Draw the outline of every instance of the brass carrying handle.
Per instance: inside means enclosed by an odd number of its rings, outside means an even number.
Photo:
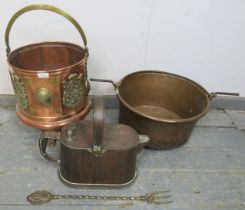
[[[94,105],[93,110],[94,108],[93,115],[93,146],[92,151],[95,152],[101,152],[102,150],[102,145],[104,129],[104,100],[103,96],[99,96],[95,95],[94,100]]]
[[[35,5],[30,5],[23,8],[18,11],[13,15],[9,21],[9,22],[5,31],[5,40],[7,57],[11,51],[9,43],[9,34],[12,27],[17,18],[23,14],[29,11],[36,10],[45,10],[53,12],[58,14],[64,17],[74,25],[75,27],[79,32],[82,38],[84,45],[86,51],[87,49],[87,40],[85,34],[83,30],[77,21],[71,16],[66,12],[54,6],[46,4],[33,4]]]

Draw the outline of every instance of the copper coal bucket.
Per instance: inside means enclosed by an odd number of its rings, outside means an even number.
[[[120,110],[119,117],[119,122],[125,124],[129,125],[134,128],[141,134],[144,134],[149,136],[151,140],[147,145],[148,148],[155,149],[170,149],[180,146],[186,142],[190,136],[193,129],[198,119],[199,119],[207,113],[210,101],[218,94],[229,95],[239,95],[236,93],[226,93],[222,92],[210,93],[205,90],[202,86],[191,80],[182,76],[161,71],[137,71],[126,76],[117,83],[110,80],[92,79],[90,81],[109,82],[114,85],[119,101]]]
[[[31,5],[21,9],[14,14],[10,20],[6,29],[5,36],[6,48],[8,60],[9,70],[13,86],[17,99],[16,112],[19,119],[26,124],[33,127],[38,128],[44,131],[59,131],[61,127],[72,121],[80,119],[86,116],[90,109],[91,103],[88,98],[89,86],[87,79],[87,72],[86,70],[88,54],[87,43],[85,35],[81,27],[77,21],[67,13],[60,9],[50,5]],[[34,10],[47,10],[58,14],[64,17],[73,24],[80,34],[84,44],[84,48],[71,43],[59,42],[49,42],[37,43],[21,47],[11,52],[9,44],[9,34],[12,27],[17,18],[24,13]]]

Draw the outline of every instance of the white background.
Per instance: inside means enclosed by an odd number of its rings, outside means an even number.
[[[9,19],[17,10],[30,4],[39,3],[47,3],[61,8],[69,13],[80,23],[87,35],[90,52],[89,65],[89,77],[112,79],[117,81],[130,72],[144,69],[163,70],[189,77],[202,85],[209,91],[223,91],[238,92],[245,97],[245,0],[239,0],[41,0],[0,0],[0,15],[1,19],[0,32],[0,94],[11,94],[13,91],[9,77],[5,53],[4,32]],[[20,17],[14,25],[10,35],[10,44],[13,49],[31,43],[43,41],[68,41],[82,45],[81,39],[73,26],[61,16],[45,11],[32,11]],[[114,94],[112,87],[107,84],[92,84],[92,93]]]

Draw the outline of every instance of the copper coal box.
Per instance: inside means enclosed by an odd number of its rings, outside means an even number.
[[[50,5],[30,5],[16,12],[9,21],[5,34],[5,43],[6,41],[9,70],[14,90],[17,97],[16,113],[19,119],[26,124],[33,127],[38,128],[44,131],[59,131],[61,127],[72,121],[85,117],[89,111],[92,103],[88,100],[89,84],[87,80],[87,74],[86,69],[88,54],[87,43],[85,35],[82,29],[76,20],[63,10]],[[19,16],[31,10],[47,10],[58,14],[64,17],[72,23],[79,32],[83,40],[84,48],[71,43],[59,42],[46,42],[33,44],[21,47],[11,52],[9,44],[9,33],[14,23]]]
[[[55,161],[59,163],[59,177],[63,183],[69,186],[74,187],[92,186],[93,187],[119,187],[127,185],[133,182],[136,177],[136,158],[137,154],[150,139],[146,136],[138,136],[137,132],[132,128],[126,125],[121,124],[111,125],[113,124],[104,123],[104,108],[103,97],[95,97],[94,104],[94,121],[85,120],[74,122],[62,128],[60,139],[60,158]],[[56,159],[50,156],[46,151],[46,139],[40,139],[40,150],[42,155],[47,159],[53,161]]]

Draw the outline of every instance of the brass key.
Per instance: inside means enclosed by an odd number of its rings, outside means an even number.
[[[100,200],[118,200],[145,201],[150,204],[166,204],[171,203],[173,202],[167,199],[171,197],[171,195],[166,195],[164,194],[170,191],[168,190],[164,190],[166,191],[159,191],[147,193],[146,195],[142,196],[103,196],[83,195],[54,195],[49,192],[45,191],[37,191],[30,194],[27,198],[27,199],[31,204],[36,205],[40,205],[48,202],[55,199],[79,199]]]

